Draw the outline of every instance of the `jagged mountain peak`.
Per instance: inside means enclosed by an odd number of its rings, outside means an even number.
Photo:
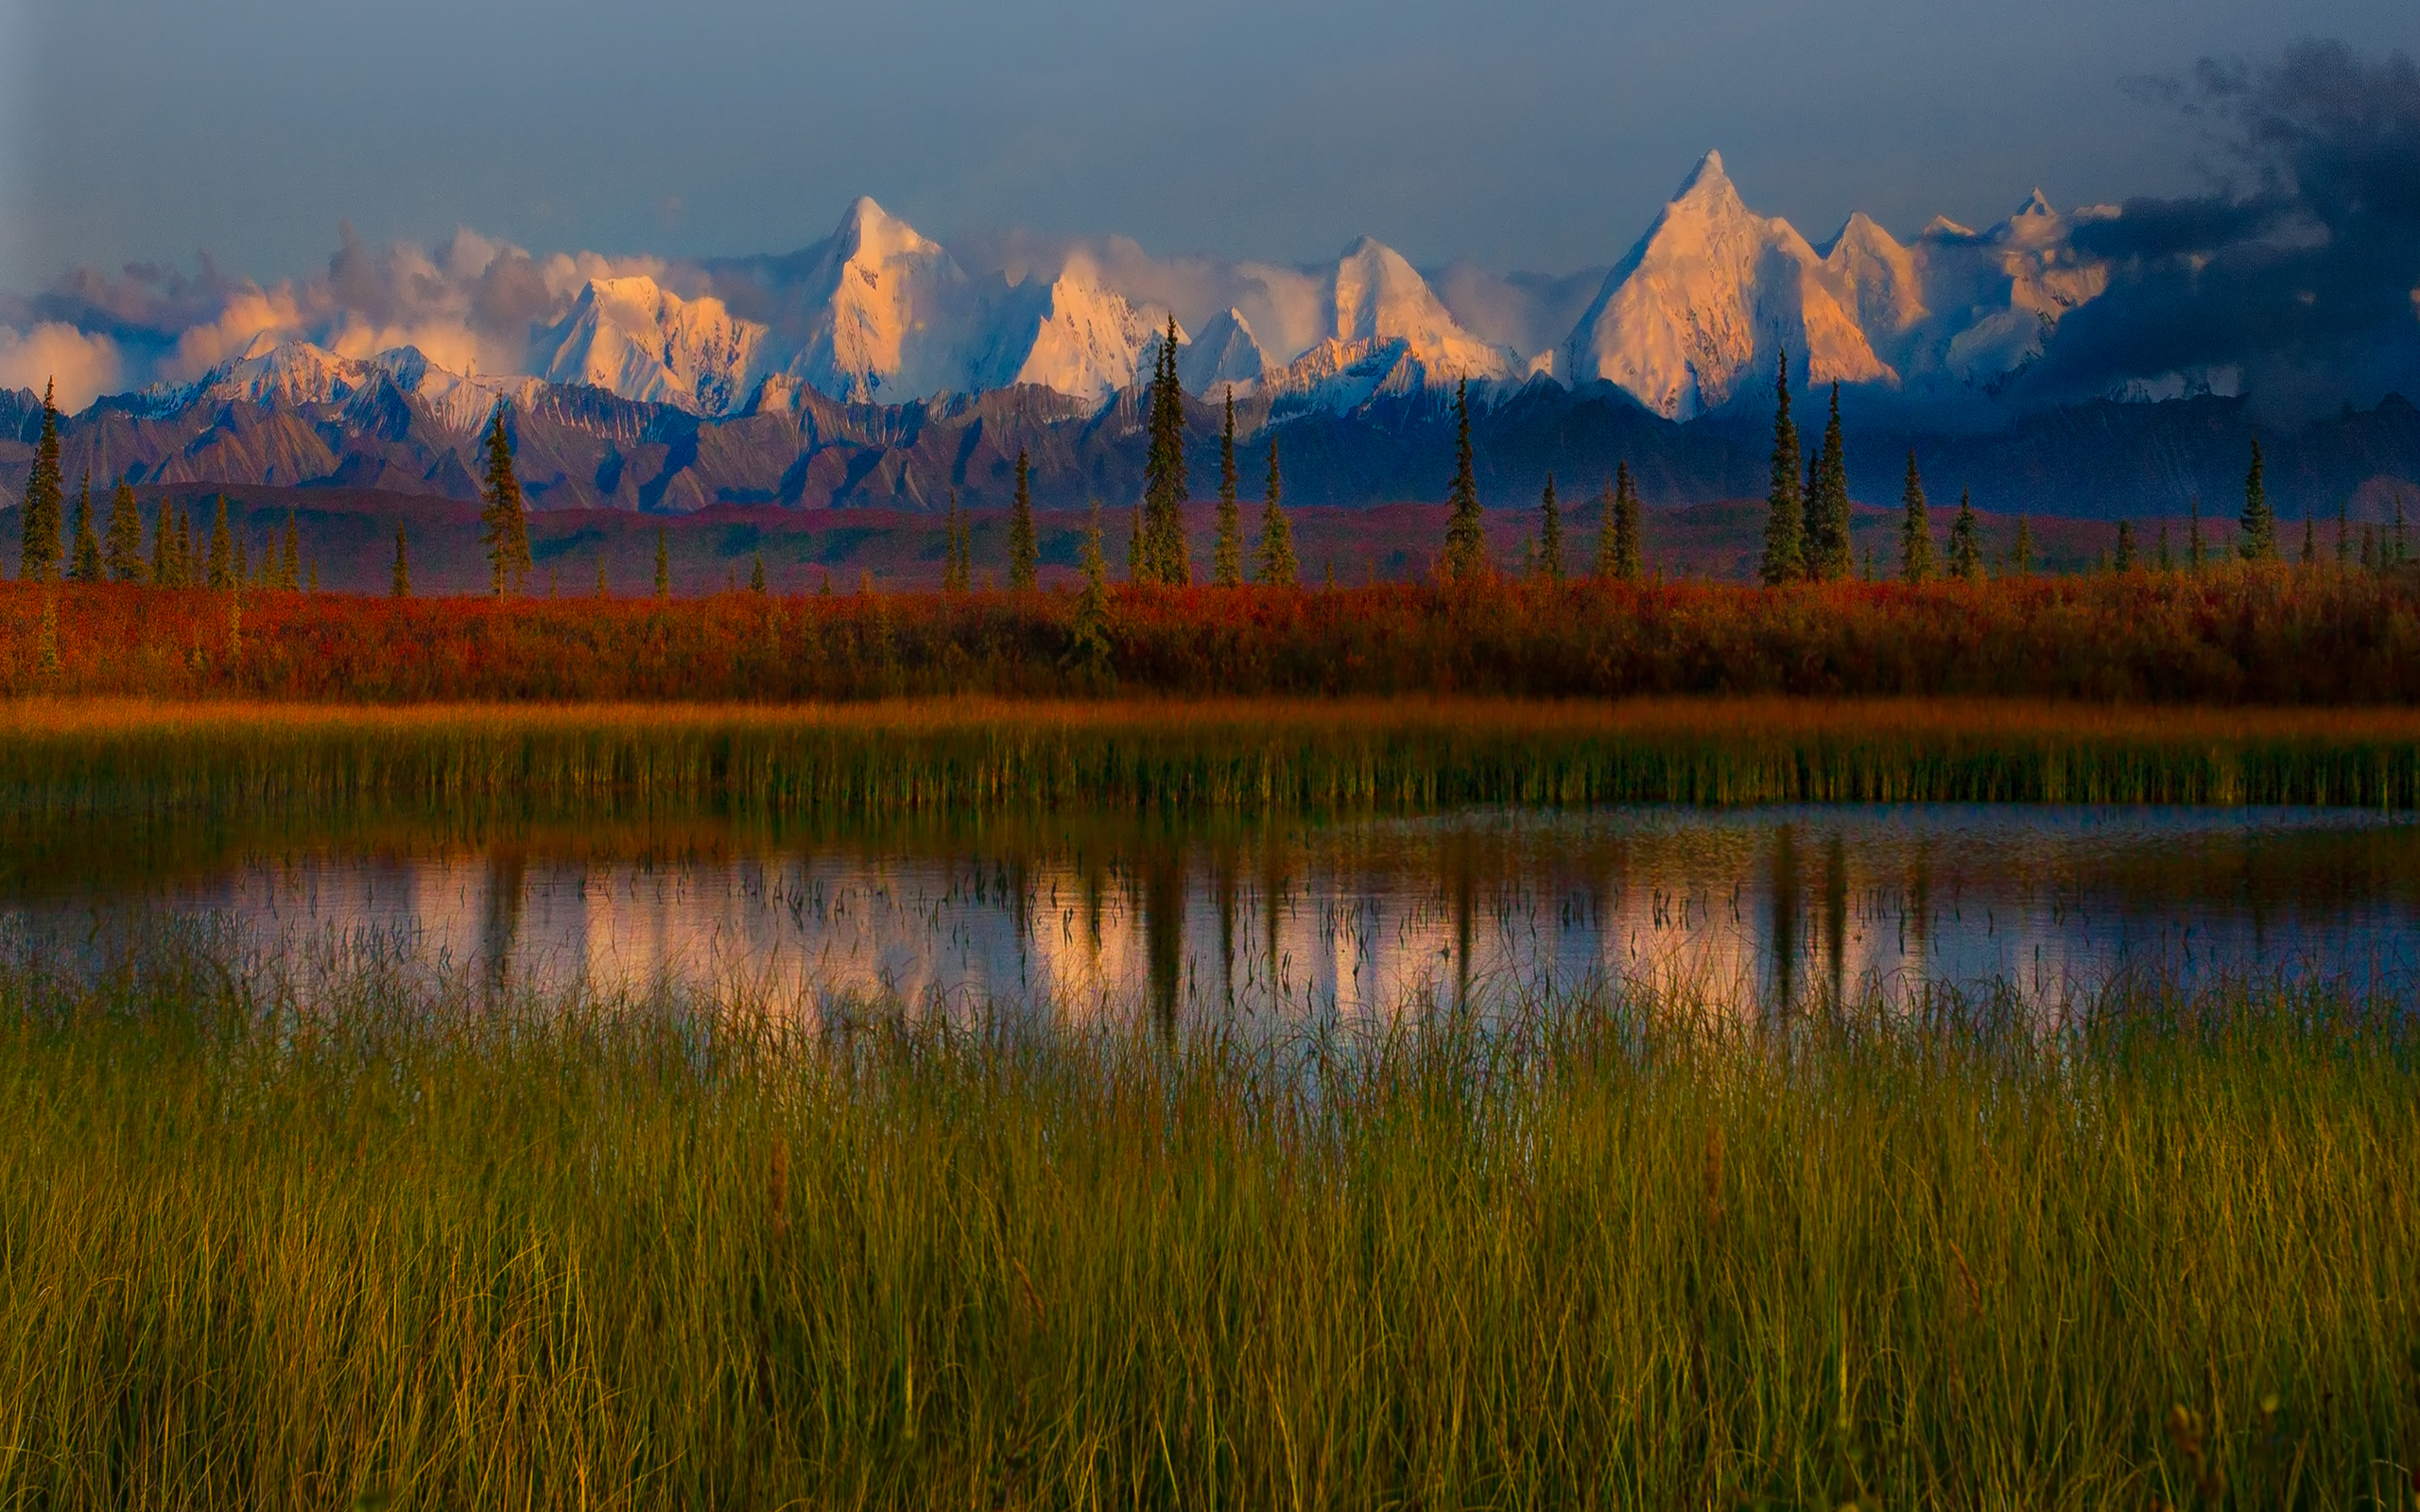
[[[1230,387],[1248,394],[1269,371],[1270,364],[1244,315],[1232,307],[1209,319],[1179,354],[1179,380],[1189,392],[1207,395]]]
[[[1673,201],[1722,202],[1732,205],[1741,205],[1737,190],[1728,177],[1720,151],[1710,148],[1692,169],[1673,195]]]

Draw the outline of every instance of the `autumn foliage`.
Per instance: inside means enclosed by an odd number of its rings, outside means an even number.
[[[1774,694],[1837,696],[2005,696],[2234,704],[2392,704],[2420,699],[2420,578],[2318,566],[2230,566],[2199,574],[2148,572],[1923,585],[1837,583],[1786,587],[1488,580],[1452,586],[1387,584],[1341,589],[1120,588],[1110,596],[1107,667],[1076,654],[1078,597],[1066,593],[877,593],[783,597],[742,592],[687,600],[469,597],[399,600],[277,591],[163,590],[110,584],[0,585],[0,695],[106,695],[328,702],[843,699],[930,694],[1564,696]]]

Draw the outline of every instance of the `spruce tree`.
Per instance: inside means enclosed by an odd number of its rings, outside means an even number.
[[[1290,524],[1282,507],[1282,486],[1278,444],[1272,437],[1268,451],[1265,500],[1257,554],[1256,577],[1261,585],[1289,588],[1297,586],[1299,572],[1291,538]]]
[[[1144,584],[1153,581],[1143,506],[1138,504],[1134,508],[1131,522],[1127,558],[1128,581],[1132,584]]]
[[[1095,676],[1104,677],[1109,673],[1112,648],[1109,632],[1110,600],[1099,507],[1095,502],[1080,555],[1082,585],[1076,604],[1069,660]]]
[[[2021,513],[2017,518],[2007,564],[2011,575],[2029,575],[2033,569],[2033,548],[2028,518]]]
[[[31,582],[55,582],[61,557],[60,528],[63,505],[63,476],[52,388],[46,385],[35,457],[28,477],[21,515],[21,579]]]
[[[601,548],[596,558],[596,596],[600,599],[606,599],[610,593],[606,558]]]
[[[1010,534],[1010,588],[1019,592],[1034,589],[1038,581],[1038,544],[1030,500],[1028,457],[1026,450],[1021,447],[1016,460],[1014,491]]]
[[[2381,566],[2376,527],[2374,524],[2365,522],[2362,531],[2360,557],[2360,563],[2364,572],[2375,572]]]
[[[1489,565],[1476,485],[1465,383],[1458,381],[1456,401],[1457,431],[1457,470],[1449,494],[1447,525],[1440,576],[1446,581],[1477,581],[1487,575]]]
[[[407,599],[412,596],[412,590],[405,528],[400,523],[396,530],[395,552],[390,583],[390,597],[399,600]]]
[[[302,558],[298,519],[295,511],[290,508],[283,538],[283,548],[280,574],[280,586],[288,591],[296,591],[302,587]]]
[[[666,530],[659,525],[656,543],[654,572],[654,595],[659,600],[669,600],[671,588]]]
[[[1934,544],[1930,530],[1927,502],[1923,488],[1914,450],[1910,449],[1903,495],[1902,557],[1902,581],[1919,587],[1934,575]]]
[[[1954,522],[1949,541],[1950,574],[1957,580],[1970,583],[1980,582],[1985,576],[1979,525],[1971,505],[1970,490],[1962,490],[1960,510]]]
[[[2131,522],[2121,520],[2118,524],[2114,565],[2117,572],[2123,574],[2135,571],[2138,564],[2135,531]]]
[[[2335,558],[2340,571],[2348,564],[2350,545],[2348,530],[2349,519],[2349,499],[2340,498],[2335,544]]]
[[[2198,576],[2204,564],[2204,543],[2199,516],[2198,495],[2189,500],[2189,516],[2187,561],[2188,570]]]
[[[123,583],[141,582],[148,576],[143,558],[143,528],[139,511],[131,488],[122,476],[113,491],[104,541],[104,562],[111,580]]]
[[[180,506],[177,511],[175,547],[178,581],[181,586],[193,587],[202,586],[193,517],[189,507]]]
[[[1831,387],[1829,416],[1821,451],[1812,469],[1812,482],[1804,509],[1807,576],[1818,580],[1841,580],[1853,576],[1855,566],[1850,535],[1850,509],[1845,474],[1843,438],[1840,414],[1840,386],[1836,381]]]
[[[1183,509],[1187,484],[1184,451],[1184,407],[1176,363],[1177,326],[1171,314],[1160,349],[1150,393],[1146,476],[1146,516],[1142,560],[1150,581],[1175,587],[1190,584],[1189,549],[1185,541]]]
[[[2265,496],[2261,448],[2256,438],[2252,442],[2251,462],[2246,481],[2244,507],[2240,518],[2238,549],[2242,559],[2248,562],[2273,561],[2277,556],[2275,516]]]
[[[754,555],[750,586],[751,591],[755,594],[764,595],[768,590],[767,578],[761,550]]]
[[[1803,505],[1799,472],[1800,449],[1791,411],[1787,351],[1782,352],[1776,386],[1776,416],[1768,500],[1769,510],[1760,572],[1761,580],[1770,587],[1798,581],[1806,573]]]
[[[1626,458],[1618,460],[1614,494],[1614,576],[1620,581],[1634,584],[1641,579],[1643,567],[1643,548],[1640,504],[1634,478],[1628,468]]]
[[[2160,524],[2154,560],[2155,570],[2163,574],[2173,572],[2174,562],[2170,544],[2169,522],[2164,518]]]
[[[1550,471],[1547,477],[1542,497],[1540,532],[1538,545],[1538,571],[1547,581],[1561,583],[1564,577],[1563,516],[1556,495],[1553,477]]]
[[[225,591],[237,587],[233,552],[233,541],[229,522],[226,495],[222,492],[216,496],[215,518],[209,548],[206,583],[211,590]]]
[[[1243,546],[1238,498],[1238,477],[1235,454],[1235,409],[1231,385],[1225,392],[1220,455],[1220,472],[1214,562],[1214,582],[1220,587],[1239,586],[1242,582]]]
[[[94,528],[89,471],[84,474],[75,518],[70,557],[71,574],[75,580],[84,583],[96,583],[103,580],[103,560],[100,543]]]
[[[2317,552],[2315,540],[2315,527],[2312,518],[2307,514],[2305,537],[2301,556],[2301,563],[2306,566],[2315,565],[2317,559]]]
[[[486,455],[480,541],[490,557],[493,593],[500,596],[510,590],[518,593],[532,565],[524,496],[513,468],[512,449],[506,424],[509,403],[497,404],[485,442]]]

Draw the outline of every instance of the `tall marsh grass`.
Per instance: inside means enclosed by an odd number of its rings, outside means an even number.
[[[0,966],[0,1506],[2409,1506],[2420,1437],[2420,1114],[2410,1009],[2323,990],[2120,988],[2047,1031],[1995,997],[1933,996],[1909,1013],[1771,1021],[1599,987],[1558,996],[1500,994],[1483,1022],[1433,1014],[1360,1036],[927,1021],[872,1005],[848,1026],[800,1036],[711,992],[509,1001],[360,945],[312,961],[208,933],[164,933],[96,973],[70,975],[22,938]]]

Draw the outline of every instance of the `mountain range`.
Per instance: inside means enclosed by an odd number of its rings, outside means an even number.
[[[1906,244],[1860,214],[1823,246],[1748,207],[1710,152],[1627,253],[1599,275],[1504,278],[1460,266],[1430,276],[1369,237],[1318,266],[1219,264],[1207,283],[1219,303],[1188,328],[1147,277],[1087,246],[979,273],[869,198],[857,199],[826,240],[789,255],[703,263],[683,285],[644,272],[598,272],[531,325],[519,372],[451,371],[410,345],[354,357],[272,331],[196,379],[103,398],[67,422],[69,470],[158,486],[218,482],[474,495],[475,433],[508,402],[523,474],[537,505],[683,511],[717,505],[937,507],[956,489],[977,507],[1000,503],[1017,450],[1032,454],[1038,495],[1060,507],[1131,504],[1141,475],[1140,387],[1172,327],[1199,447],[1209,442],[1229,395],[1249,446],[1278,441],[1294,498],[1340,505],[1436,497],[1451,466],[1448,406],[1459,385],[1472,393],[1490,502],[1531,502],[1548,471],[1586,481],[1628,459],[1654,502],[1680,504],[1761,492],[1774,375],[1786,352],[1800,391],[1839,383],[1851,430],[1851,483],[1868,499],[1894,498],[1906,450],[1917,450],[1937,487],[1971,486],[1990,508],[2092,515],[2172,513],[2238,490],[2250,439],[2261,435],[2281,459],[2273,487],[2289,508],[2375,507],[2420,465],[2410,404],[2283,426],[2255,417],[2230,370],[2141,373],[2115,390],[2046,404],[2010,397],[2065,319],[2104,294],[2112,274],[2087,232],[2123,216],[2111,206],[2059,212],[2038,191],[2003,223],[1979,232],[1938,219]],[[0,394],[0,487],[22,490],[37,396]]]

